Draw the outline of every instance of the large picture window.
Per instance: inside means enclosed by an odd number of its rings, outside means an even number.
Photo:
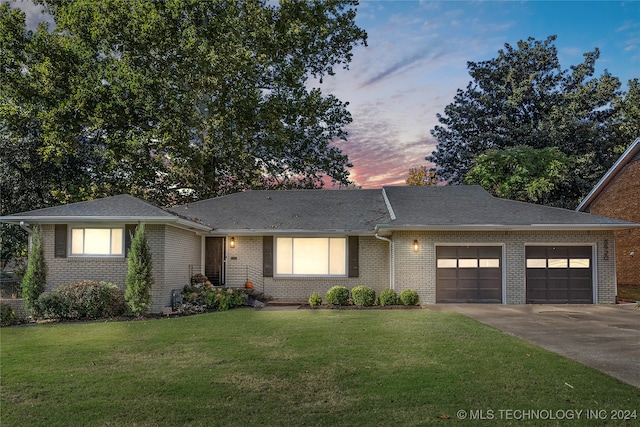
[[[71,231],[71,255],[78,256],[123,256],[124,252],[124,233],[122,228],[73,228]]]
[[[286,276],[346,276],[346,238],[301,238],[279,237],[276,240],[276,274]]]

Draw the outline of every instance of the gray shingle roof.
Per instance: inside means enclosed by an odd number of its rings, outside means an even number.
[[[58,206],[46,208],[14,214],[5,218],[18,217],[42,217],[43,219],[47,217],[130,217],[145,218],[158,217],[173,218],[173,215],[159,208],[131,195],[124,194],[115,196]]]
[[[394,211],[395,219],[381,228],[430,228],[434,229],[456,228],[467,229],[472,227],[485,228],[516,228],[537,226],[542,227],[572,228],[594,226],[592,227],[634,225],[632,223],[569,210],[497,198],[491,195],[479,186],[441,186],[437,187],[385,187],[384,191]]]
[[[376,224],[387,223],[390,219],[381,190],[303,190],[269,191],[249,191],[215,198],[171,208],[170,211],[182,216],[211,226],[219,232],[227,230],[231,232],[255,232],[262,231],[272,233],[287,231],[292,232],[336,232],[373,233]]]

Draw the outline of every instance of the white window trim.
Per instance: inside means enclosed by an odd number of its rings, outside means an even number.
[[[126,228],[124,224],[107,224],[99,223],[101,224],[83,223],[79,224],[68,224],[67,231],[67,256],[70,258],[107,258],[118,259],[125,258],[126,246]],[[72,235],[74,229],[110,229],[108,230],[117,229],[122,230],[122,254],[77,254],[73,253],[73,242]]]
[[[301,235],[299,236],[283,235],[281,236],[274,236],[274,247],[273,254],[274,258],[273,267],[273,276],[276,278],[347,278],[349,271],[349,265],[348,261],[349,257],[349,242],[347,236],[339,235],[340,236],[333,235],[325,236]],[[344,274],[278,274],[278,259],[277,240],[278,238],[296,239],[300,238],[311,239],[343,239],[345,248],[344,253]],[[326,257],[330,257],[329,252]]]

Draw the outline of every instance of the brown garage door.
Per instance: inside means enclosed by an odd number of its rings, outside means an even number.
[[[437,264],[436,273],[436,302],[441,303],[502,303],[502,248],[498,246],[466,246],[462,247],[440,246],[436,248],[436,260]]]
[[[526,297],[527,303],[573,303],[578,304],[593,303],[593,284],[592,247],[558,246],[549,247],[529,246],[526,249],[526,272],[527,286]]]

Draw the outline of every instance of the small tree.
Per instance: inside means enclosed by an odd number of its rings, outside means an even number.
[[[152,275],[152,259],[150,247],[146,237],[144,224],[140,224],[137,228],[132,240],[130,249],[128,255],[128,270],[126,278],[126,284],[125,299],[127,306],[131,313],[138,315],[144,314],[148,311],[150,303],[150,291],[154,281]]]
[[[43,249],[41,228],[38,226],[34,226],[32,237],[32,242],[29,255],[27,269],[23,278],[21,286],[22,294],[26,307],[29,309],[33,308],[33,305],[44,291],[46,286],[46,266]]]

